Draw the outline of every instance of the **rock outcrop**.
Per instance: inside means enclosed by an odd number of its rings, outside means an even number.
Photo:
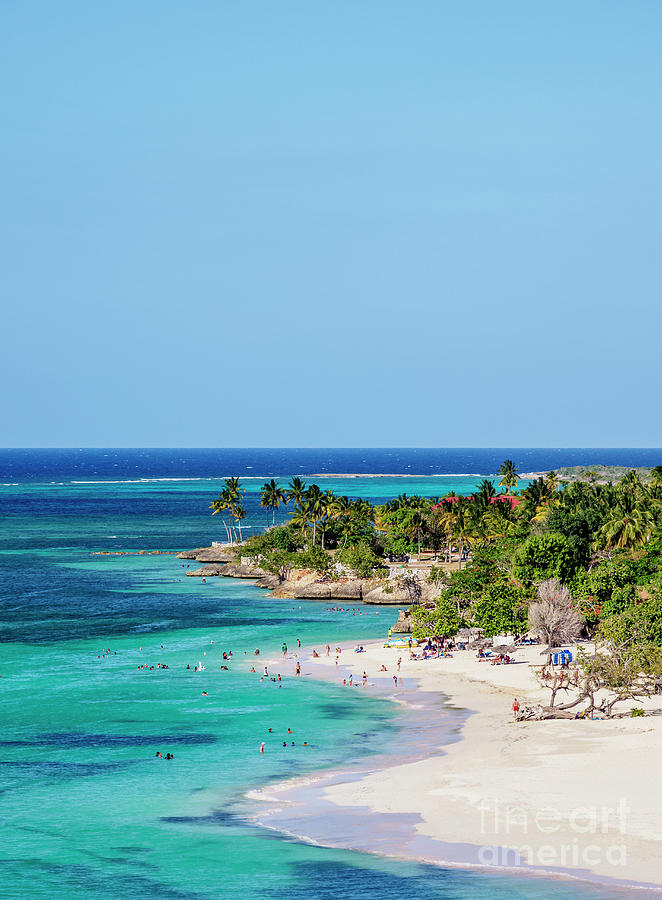
[[[268,574],[263,570],[255,566],[245,566],[227,563],[223,564],[214,563],[212,564],[207,564],[196,570],[187,572],[186,575],[195,577],[200,576],[204,577],[219,576],[250,579],[256,579],[264,577]]]
[[[209,547],[207,548],[200,548],[179,553],[178,558],[183,559],[194,560],[205,563],[231,563],[235,561],[236,557],[236,552],[232,548],[216,547]]]
[[[394,633],[411,633],[413,628],[413,621],[410,614],[410,609],[405,610],[399,610],[399,615],[395,624],[391,626],[391,631]]]
[[[414,603],[430,603],[439,592],[439,588],[429,584],[419,576],[393,579],[359,578],[346,577],[335,580],[325,578],[310,570],[295,569],[290,571],[287,579],[283,580],[252,564],[246,556],[241,564],[237,564],[237,548],[211,547],[188,551],[178,555],[182,559],[194,559],[205,564],[201,568],[185,573],[189,576],[209,577],[220,576],[255,580],[257,586],[273,590],[276,597],[292,599],[319,599],[351,603],[361,601],[367,604],[409,606]]]
[[[245,565],[228,563],[221,567],[220,575],[227,577],[231,577],[245,579],[253,579],[260,578],[269,574],[265,571],[257,566],[249,566]]]
[[[223,574],[223,570],[225,566],[217,564],[208,564],[194,571],[187,571],[186,573],[187,577],[205,577],[218,576]]]

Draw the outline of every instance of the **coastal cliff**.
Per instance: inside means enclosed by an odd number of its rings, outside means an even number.
[[[409,606],[413,603],[432,600],[439,590],[419,576],[391,579],[349,577],[331,578],[321,576],[309,569],[292,569],[285,578],[270,574],[256,565],[236,562],[237,550],[213,547],[181,552],[177,558],[206,563],[199,568],[186,573],[188,577],[210,577],[219,576],[254,580],[258,587],[273,590],[276,597],[288,599],[321,599],[345,602],[356,601],[374,605]]]

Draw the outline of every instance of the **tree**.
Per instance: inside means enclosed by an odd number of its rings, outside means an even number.
[[[286,494],[288,503],[292,499],[295,509],[300,509],[304,499],[306,491],[306,484],[301,478],[295,477],[290,480]]]
[[[572,602],[569,589],[554,577],[543,582],[538,589],[538,600],[531,603],[529,607],[528,617],[530,630],[538,634],[547,644],[548,651],[555,646],[575,640],[580,634],[584,624],[584,620]]]
[[[611,516],[605,523],[600,530],[596,545],[610,549],[614,548],[618,549],[631,548],[643,545],[650,538],[655,525],[655,518],[650,510],[637,506],[630,502],[622,502],[611,512]]]
[[[516,487],[518,480],[517,469],[512,460],[506,459],[501,465],[496,475],[502,476],[499,485],[508,489]]]
[[[488,479],[484,479],[479,483],[477,491],[473,495],[475,503],[479,504],[483,511],[488,509],[490,507],[491,501],[497,494],[493,481]]]
[[[275,525],[275,513],[281,502],[286,502],[286,494],[277,482],[273,479],[263,485],[260,492],[261,496],[260,505],[264,507],[272,512],[272,525]]]
[[[406,522],[406,526],[412,536],[415,536],[417,541],[417,551],[419,562],[421,551],[421,534],[427,523],[421,508],[413,508],[408,511]]]
[[[310,512],[306,503],[305,502],[292,514],[291,525],[300,531],[303,540],[307,543],[307,530],[311,520]]]
[[[455,520],[453,526],[453,536],[457,541],[459,545],[458,564],[458,571],[462,569],[462,558],[466,547],[470,544],[475,532],[476,524],[472,521],[469,508],[466,501],[459,501],[455,505]]]
[[[541,684],[551,690],[550,705],[533,713],[538,718],[574,717],[572,709],[584,703],[583,715],[609,717],[624,714],[615,712],[616,704],[628,700],[636,701],[659,693],[662,689],[662,612],[660,601],[654,597],[650,608],[633,607],[625,612],[611,617],[601,624],[596,635],[596,645],[594,654],[580,653],[577,670],[574,679],[566,673],[556,674],[552,682],[541,680]],[[556,707],[556,697],[562,690],[568,701]],[[523,717],[530,717],[528,709]]]
[[[356,577],[367,578],[374,574],[374,569],[383,566],[383,562],[366,542],[361,542],[356,544],[350,545],[336,552],[335,556],[335,560],[349,569]]]
[[[555,577],[565,582],[571,578],[574,570],[575,564],[571,547],[567,538],[560,534],[531,535],[515,553],[513,565],[513,570],[516,577],[523,582],[530,583]]]
[[[222,514],[229,511],[230,507],[230,501],[229,494],[226,487],[215,500],[213,500],[209,508],[212,509],[212,515]],[[229,525],[226,521],[224,516],[221,517],[227,534],[228,543],[232,543],[232,538]]]
[[[239,537],[240,543],[243,539],[241,528],[241,523],[246,516],[246,510],[237,499],[232,505],[231,512],[234,519],[237,524],[239,532]]]
[[[450,637],[456,634],[462,624],[454,601],[445,591],[436,602],[434,609],[428,609],[417,605],[412,608],[411,613],[414,624],[412,634],[417,639],[424,639],[430,637]]]
[[[291,570],[295,566],[297,555],[282,549],[274,549],[260,557],[260,567],[266,571],[272,574],[278,575],[279,581],[282,582],[287,579]]]
[[[523,591],[512,584],[507,582],[496,582],[489,585],[475,605],[473,612],[473,624],[483,630],[486,637],[491,637],[498,634],[507,633],[515,634],[523,630],[526,622],[525,599]]]
[[[313,547],[316,543],[317,520],[324,514],[324,509],[325,503],[323,493],[317,484],[313,484],[305,491],[303,503],[308,513],[309,519],[313,525]]]

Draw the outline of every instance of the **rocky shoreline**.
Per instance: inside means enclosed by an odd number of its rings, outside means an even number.
[[[405,579],[391,579],[344,577],[334,579],[321,576],[309,569],[293,569],[284,580],[244,560],[237,562],[237,549],[220,546],[195,549],[179,553],[177,558],[204,563],[201,567],[186,573],[188,577],[227,577],[253,580],[257,587],[272,590],[276,597],[287,599],[319,599],[344,602],[359,601],[368,604],[408,607],[415,603],[431,601],[438,590],[424,579],[414,575]],[[394,631],[404,633],[410,631],[410,618],[403,609]]]

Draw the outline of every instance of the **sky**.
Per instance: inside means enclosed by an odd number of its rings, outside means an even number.
[[[2,293],[0,446],[23,446],[343,446],[662,446],[661,385],[662,4],[657,0],[562,0],[535,3],[512,0],[276,0],[112,0],[0,0],[0,289]]]

